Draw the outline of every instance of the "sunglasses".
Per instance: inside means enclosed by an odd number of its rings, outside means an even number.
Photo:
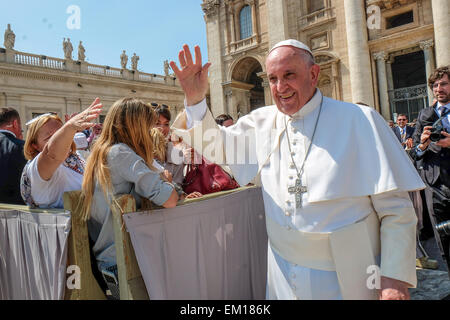
[[[45,117],[53,115],[57,115],[57,113],[55,112],[50,112],[43,114],[36,117],[26,123],[25,125],[28,126],[42,118]]]
[[[160,104],[153,102],[150,103],[152,107],[156,108],[159,107],[170,109],[170,107],[168,105],[164,104]]]

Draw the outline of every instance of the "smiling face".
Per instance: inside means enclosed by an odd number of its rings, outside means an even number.
[[[170,131],[170,122],[168,119],[161,115],[159,115],[159,118],[157,122],[156,127],[162,132],[165,137],[167,137]]]
[[[49,121],[42,126],[39,130],[37,134],[36,143],[31,144],[38,152],[42,152],[42,151],[49,140],[54,134],[55,132],[63,126],[63,124],[57,120],[53,119],[50,119]]]
[[[399,115],[397,119],[397,123],[400,128],[403,128],[407,125],[408,121],[407,117],[404,115]]]
[[[300,49],[288,46],[282,46],[272,51],[269,55],[266,62],[266,67],[272,96],[279,110],[288,115],[292,115],[298,111],[314,96],[316,89],[320,67],[315,64],[308,63],[307,58],[304,56],[308,53]]]

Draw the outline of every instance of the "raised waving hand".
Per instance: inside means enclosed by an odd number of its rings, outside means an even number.
[[[171,67],[178,79],[182,88],[185,93],[186,102],[189,107],[202,101],[205,97],[208,90],[208,70],[211,64],[209,62],[202,66],[202,60],[201,51],[199,46],[195,46],[195,64],[192,55],[188,45],[185,44],[179,54],[179,63],[181,68],[180,70],[174,61],[169,62]]]

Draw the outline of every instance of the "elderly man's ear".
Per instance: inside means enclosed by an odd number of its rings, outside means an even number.
[[[320,72],[320,66],[316,64],[314,64],[311,68],[311,74],[312,84],[315,86],[317,86],[319,74]]]

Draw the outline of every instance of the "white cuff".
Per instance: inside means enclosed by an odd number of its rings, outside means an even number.
[[[186,113],[186,129],[190,129],[192,128],[194,123],[198,121],[202,121],[206,114],[207,107],[206,98],[199,103],[193,106],[187,106],[186,103],[186,99],[184,102]]]
[[[425,152],[427,149],[426,149],[422,151],[419,147],[418,145],[416,148],[416,153],[418,157],[419,157],[423,156]]]

